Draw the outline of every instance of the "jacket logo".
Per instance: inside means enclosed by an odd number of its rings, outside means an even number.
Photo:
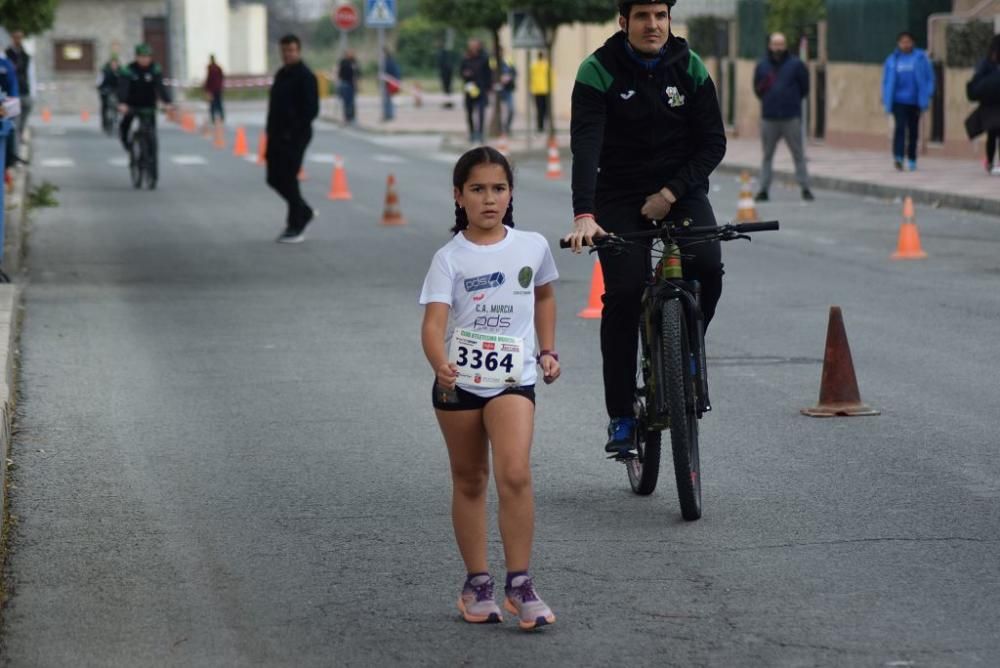
[[[636,93],[637,92],[633,90],[629,90],[627,93],[623,93],[619,96],[624,100],[628,100],[632,98]]]
[[[668,98],[668,103],[671,108],[675,108],[683,106],[685,103],[685,96],[681,95],[677,87],[671,86],[666,88],[666,94]]]

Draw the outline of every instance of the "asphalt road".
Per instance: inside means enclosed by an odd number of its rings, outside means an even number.
[[[540,634],[522,634],[514,626],[473,628],[461,622],[453,605],[464,575],[450,529],[447,459],[429,404],[430,373],[419,349],[417,293],[431,256],[453,224],[449,157],[428,137],[371,139],[321,127],[314,142],[306,191],[321,213],[305,246],[276,246],[283,208],[263,184],[263,170],[169,127],[162,131],[162,185],[153,193],[132,190],[116,143],[74,123],[39,130],[34,179],[58,183],[61,207],[36,213],[31,235],[12,504],[18,523],[7,575],[13,597],[4,612],[3,657],[8,666],[537,666],[1000,666],[1000,457],[1000,345],[1000,221],[948,211],[917,211],[929,261],[892,264],[900,205],[822,192],[810,207],[782,188],[762,214],[782,219],[784,231],[726,247],[727,289],[708,340],[715,410],[702,424],[705,518],[689,525],[680,519],[668,462],[654,497],[632,497],[622,467],[605,461],[596,322],[573,317],[586,300],[592,261],[559,253],[559,348],[566,368],[562,382],[541,390],[534,463],[538,514],[535,580],[560,621]],[[882,417],[825,421],[798,415],[816,401],[829,305],[842,305],[863,394]],[[554,239],[568,227],[569,185],[543,180],[544,164],[519,164],[515,198],[518,224]],[[378,226],[388,172],[398,175],[407,227]],[[345,155],[354,201],[325,201],[333,152]],[[737,186],[721,176],[712,195],[721,218],[735,211]],[[497,576],[504,572],[495,527],[490,551]]]

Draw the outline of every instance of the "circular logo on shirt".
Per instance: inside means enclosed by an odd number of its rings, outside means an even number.
[[[533,277],[533,271],[531,267],[525,265],[520,271],[518,275],[519,285],[520,283],[521,287],[527,289],[531,284]]]

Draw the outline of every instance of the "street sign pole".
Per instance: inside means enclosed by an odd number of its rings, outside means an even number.
[[[388,98],[388,87],[384,78],[386,74],[386,63],[385,48],[386,44],[384,27],[377,28],[378,40],[378,59],[379,83],[381,94],[383,120],[388,120],[385,116],[389,101]]]
[[[525,75],[521,79],[528,84],[525,86],[526,94],[526,111],[525,115],[526,123],[526,148],[529,153],[532,151],[533,138],[532,123],[532,109],[534,100],[531,91],[532,50],[528,49],[526,52],[526,63],[527,65]]]

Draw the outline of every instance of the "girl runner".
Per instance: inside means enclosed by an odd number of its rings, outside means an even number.
[[[449,454],[453,484],[452,509],[454,532],[468,574],[457,605],[467,623],[502,622],[502,613],[494,598],[494,581],[488,570],[486,507],[491,448],[499,501],[499,522],[507,570],[504,608],[519,618],[520,627],[527,630],[554,623],[556,617],[535,592],[529,568],[534,528],[534,506],[530,465],[535,399],[536,365],[541,367],[547,385],[560,377],[560,367],[555,345],[556,307],[553,282],[559,277],[547,242],[540,234],[513,230],[513,172],[507,160],[493,148],[483,147],[471,150],[458,160],[453,177],[456,217],[453,239],[435,254],[419,302],[426,306],[422,332],[423,349],[436,375],[432,399]]]

